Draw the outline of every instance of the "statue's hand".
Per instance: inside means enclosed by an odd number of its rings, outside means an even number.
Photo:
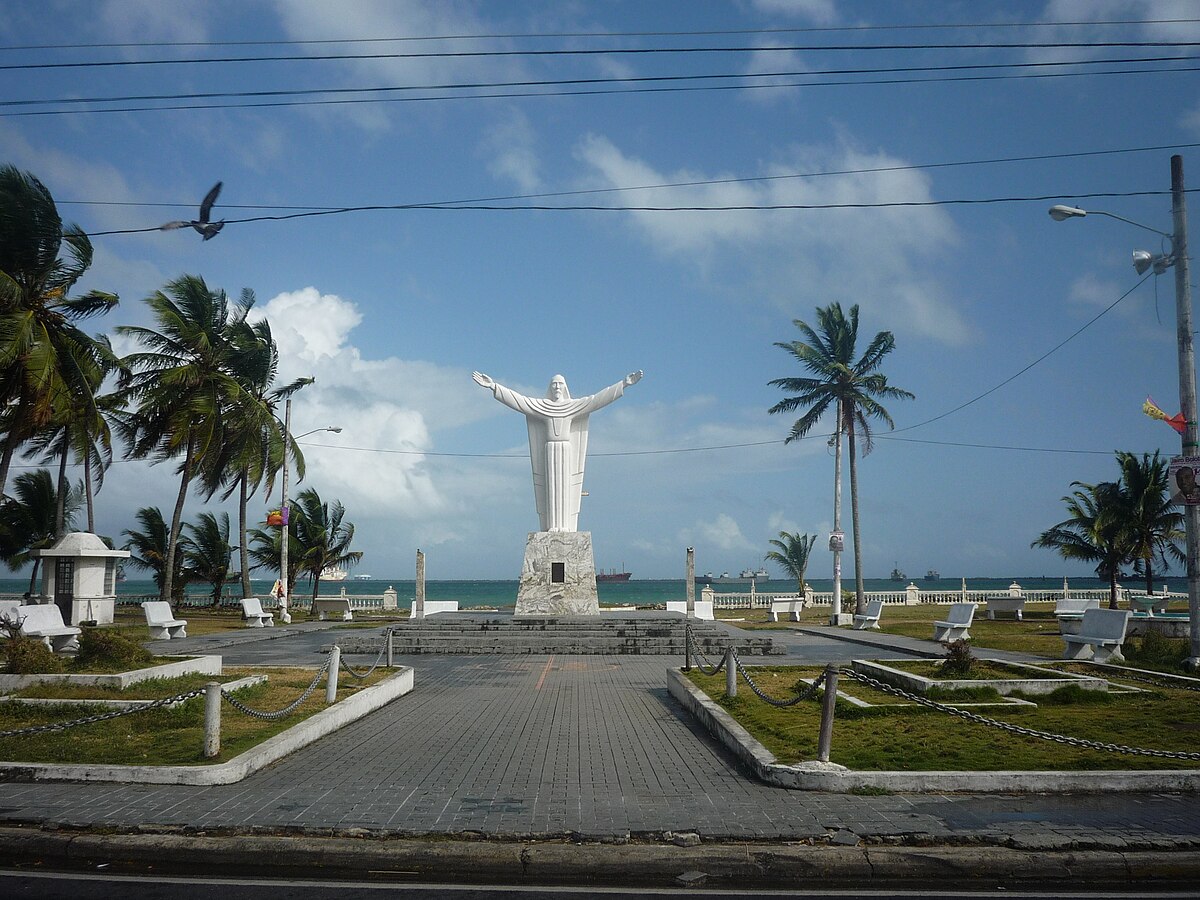
[[[474,371],[472,377],[476,383],[488,389],[492,389],[495,384],[494,380],[482,373]]]
[[[639,370],[628,375],[624,380],[625,386],[631,386],[641,380],[643,376],[643,370]]]

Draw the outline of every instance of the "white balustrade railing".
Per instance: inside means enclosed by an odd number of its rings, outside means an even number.
[[[1062,589],[1025,591],[1015,582],[1006,589],[984,590],[923,590],[912,584],[907,589],[864,593],[866,601],[878,600],[887,605],[951,604],[961,602],[986,603],[987,599],[1004,596],[1021,597],[1028,603],[1053,603],[1065,597]],[[754,592],[716,592],[707,587],[702,590],[700,599],[712,602],[715,609],[767,609],[773,599],[794,598],[798,596],[795,591],[780,593]],[[1069,589],[1064,593],[1068,599],[1096,600],[1107,604],[1110,590],[1103,588],[1079,589]],[[810,591],[804,596],[810,606],[832,606],[833,591]],[[1129,594],[1145,594],[1141,591],[1118,587],[1118,600],[1127,605]],[[1188,600],[1187,593],[1168,592],[1165,596],[1172,600]]]

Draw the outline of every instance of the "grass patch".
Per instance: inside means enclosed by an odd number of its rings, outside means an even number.
[[[0,759],[12,762],[139,765],[198,765],[223,762],[325,709],[324,681],[296,711],[281,721],[265,721],[245,715],[227,703],[222,703],[221,754],[212,760],[203,758],[204,718],[204,696],[196,697],[174,708],[160,708],[61,731],[0,738]],[[264,672],[270,681],[238,692],[238,700],[255,709],[270,712],[287,707],[311,684],[315,670],[294,668],[230,668],[219,681]],[[13,703],[0,703],[0,732],[86,717],[90,713],[68,705],[30,707]],[[174,686],[193,683],[184,679],[162,679],[147,688],[145,682],[120,692],[95,692],[95,696],[123,699],[152,699],[172,696],[192,688]],[[344,674],[339,680],[338,702],[387,677],[392,670],[379,669],[363,682]],[[205,683],[215,676],[200,676]]]
[[[895,706],[861,709],[838,703],[831,760],[854,769],[873,771],[930,771],[1154,769],[1199,768],[1200,762],[1164,759],[1081,748],[1010,733],[919,706]],[[1194,752],[1196,732],[1200,731],[1200,707],[1191,691],[1157,687],[1145,693],[1113,695],[1105,702],[1079,697],[1072,702],[1056,703],[1037,698],[1038,707],[1000,707],[987,710],[988,717],[1054,733],[1150,749]],[[759,699],[742,683],[736,698],[724,697],[724,672],[710,678],[694,669],[688,676],[785,764],[815,759],[820,718],[819,698],[785,709],[777,709]],[[770,696],[787,699],[796,680],[777,667],[775,678],[754,676],[757,683]],[[849,689],[857,695],[859,687],[843,679]]]

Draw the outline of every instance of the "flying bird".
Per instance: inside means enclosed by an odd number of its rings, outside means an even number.
[[[188,227],[195,229],[207,241],[216,235],[226,223],[222,220],[214,223],[210,223],[211,210],[222,188],[222,182],[217,182],[206,195],[201,203],[198,220],[182,220],[169,222],[159,227],[159,230],[171,230]]]

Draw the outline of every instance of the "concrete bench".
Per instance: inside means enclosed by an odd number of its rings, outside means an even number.
[[[791,621],[800,622],[800,612],[805,608],[806,602],[800,598],[779,598],[770,600],[769,614],[771,622],[778,622],[780,614],[787,615]]]
[[[0,600],[0,620],[6,621],[10,623],[15,627],[18,623],[16,612],[21,604],[21,600]]]
[[[1080,629],[1077,634],[1063,634],[1064,648],[1063,659],[1091,659],[1096,662],[1123,661],[1120,646],[1124,639],[1130,611],[1094,608],[1084,612]]]
[[[240,600],[243,612],[243,617],[246,622],[247,627],[274,627],[273,613],[263,612],[259,598],[244,598]]]
[[[327,614],[340,614],[343,621],[352,621],[353,617],[349,599],[343,598],[317,598],[312,605],[312,612],[316,613],[319,621],[325,620]]]
[[[694,603],[694,617],[698,619],[714,620],[713,604],[712,601],[706,601],[696,600]],[[667,601],[666,606],[668,612],[675,612],[686,616],[687,608],[686,600],[682,601]]]
[[[168,640],[172,638],[186,638],[186,620],[175,619],[169,603],[165,601],[149,601],[142,604],[151,639],[160,640]]]
[[[988,620],[994,620],[996,612],[1013,613],[1018,621],[1023,620],[1023,609],[1025,601],[1024,597],[1015,597],[1007,595],[986,598],[986,612]]]
[[[861,614],[855,614],[853,617],[853,628],[857,630],[878,629],[883,603],[881,600],[871,600],[866,603]]]
[[[455,600],[426,600],[424,604],[426,616],[440,613],[455,612],[459,612],[459,602]]]
[[[1069,615],[1081,615],[1088,609],[1098,608],[1100,603],[1099,599],[1072,599],[1065,598],[1057,600],[1054,612],[1055,616]]]
[[[1152,616],[1156,613],[1166,613],[1169,605],[1169,595],[1137,594],[1128,594],[1129,609],[1147,612]]]
[[[970,640],[969,628],[972,623],[977,604],[971,603],[955,603],[950,606],[946,621],[934,621],[934,631],[933,640],[941,642],[951,642],[957,640]]]
[[[18,606],[15,614],[20,624],[20,631],[22,635],[39,638],[54,652],[60,652],[78,649],[78,636],[82,633],[79,627],[64,625],[61,612],[57,605],[50,603]]]

